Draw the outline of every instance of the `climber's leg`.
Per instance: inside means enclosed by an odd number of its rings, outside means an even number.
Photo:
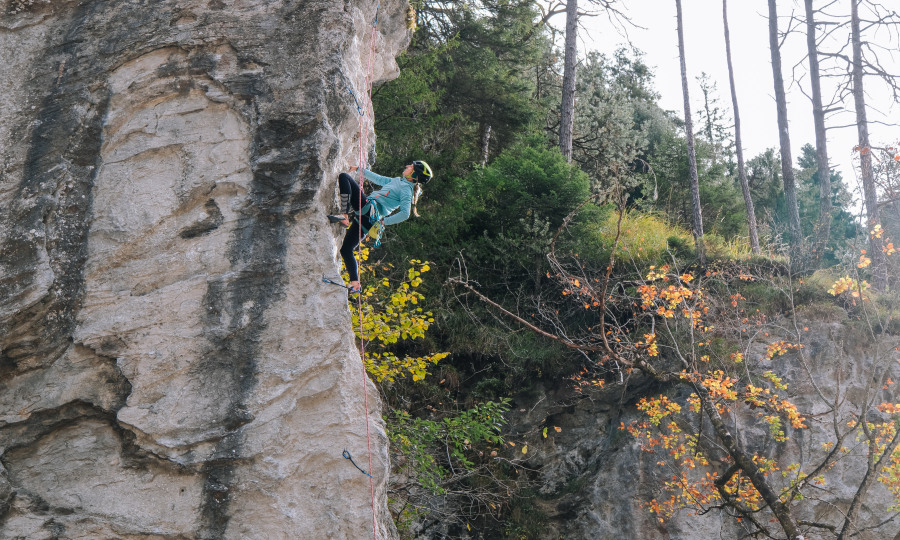
[[[358,264],[355,258],[355,251],[359,244],[361,236],[360,226],[359,221],[354,219],[351,223],[351,226],[347,229],[340,251],[341,256],[343,260],[348,273],[350,282],[359,282]],[[368,229],[371,225],[368,215],[360,217],[365,223],[364,231]]]
[[[340,197],[341,195],[341,213],[348,214],[359,210],[368,203],[367,198],[351,175],[345,173],[341,173],[338,178]]]

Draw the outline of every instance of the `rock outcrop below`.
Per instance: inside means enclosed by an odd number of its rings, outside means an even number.
[[[397,76],[395,57],[408,41],[405,1],[343,3],[320,0],[116,0],[0,0],[0,58],[7,76],[0,78],[0,520],[0,538],[339,538],[396,537],[386,506],[387,446],[378,400],[353,344],[345,290],[321,283],[322,274],[337,275],[336,238],[341,234],[323,218],[334,207],[336,173],[358,158],[359,116],[348,86],[362,96],[377,5],[377,44],[372,77],[376,82]],[[374,475],[374,485],[341,455],[345,450]]]
[[[646,417],[633,406],[640,397],[663,394],[683,404],[688,393],[663,386],[645,377],[636,377],[589,395],[574,394],[569,385],[535,389],[530,396],[521,396],[510,418],[510,438],[531,436],[526,467],[533,476],[532,514],[540,517],[541,538],[553,540],[641,538],[651,540],[691,540],[745,537],[752,528],[719,510],[700,514],[688,507],[669,519],[661,520],[645,506],[653,498],[666,497],[661,487],[678,471],[656,463],[664,458],[665,450],[642,451],[638,442],[619,427]],[[882,389],[874,382],[893,369],[900,343],[896,330],[876,334],[835,306],[828,310],[822,305],[799,313],[796,320],[785,318],[775,321],[771,328],[801,328],[805,350],[759,362],[789,384],[785,394],[805,417],[807,429],[797,430],[785,427],[790,439],[780,443],[759,423],[752,409],[740,408],[725,417],[734,424],[744,447],[776,460],[782,465],[798,464],[804,472],[813,469],[824,457],[823,444],[834,441],[835,415],[841,427],[857,419],[861,402],[896,402],[897,396],[891,384]],[[856,495],[865,475],[866,448],[854,434],[845,443],[848,452],[824,473],[820,496],[794,504],[795,519],[841,526],[846,506]],[[895,498],[885,485],[876,481],[870,486],[859,516],[860,530],[854,537],[866,540],[900,539],[900,523],[892,519]],[[797,336],[783,329],[784,335],[754,341],[747,349],[747,358],[763,359],[769,341]],[[828,530],[806,527],[806,539],[835,538]],[[533,434],[548,426],[561,426],[561,433],[544,438]],[[874,407],[868,414],[871,421],[889,420]],[[831,406],[838,403],[836,416]]]

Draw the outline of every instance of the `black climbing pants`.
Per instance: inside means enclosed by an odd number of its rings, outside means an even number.
[[[358,265],[354,253],[359,245],[362,236],[367,233],[372,224],[368,215],[355,217],[354,213],[367,205],[368,199],[352,176],[346,173],[341,173],[338,178],[340,194],[350,196],[350,215],[351,225],[347,230],[340,251],[341,256],[348,272],[350,281],[359,281]],[[360,220],[364,226],[360,230]]]

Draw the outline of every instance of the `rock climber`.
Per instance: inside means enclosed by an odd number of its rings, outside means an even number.
[[[347,228],[340,252],[348,273],[350,282],[348,287],[352,293],[358,293],[360,289],[358,266],[354,253],[363,234],[375,238],[378,246],[383,227],[405,221],[414,207],[421,192],[421,187],[431,180],[433,174],[429,165],[425,161],[416,160],[405,167],[400,177],[391,178],[382,176],[363,168],[364,177],[381,188],[367,196],[350,174],[341,173],[338,178],[341,214],[327,216],[331,223],[342,223]],[[352,166],[348,169],[352,172],[357,170],[357,166]]]

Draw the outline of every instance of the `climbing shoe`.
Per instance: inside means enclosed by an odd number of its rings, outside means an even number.
[[[346,225],[350,222],[347,217],[339,214],[340,215],[328,215],[327,217],[330,223],[341,223]]]

